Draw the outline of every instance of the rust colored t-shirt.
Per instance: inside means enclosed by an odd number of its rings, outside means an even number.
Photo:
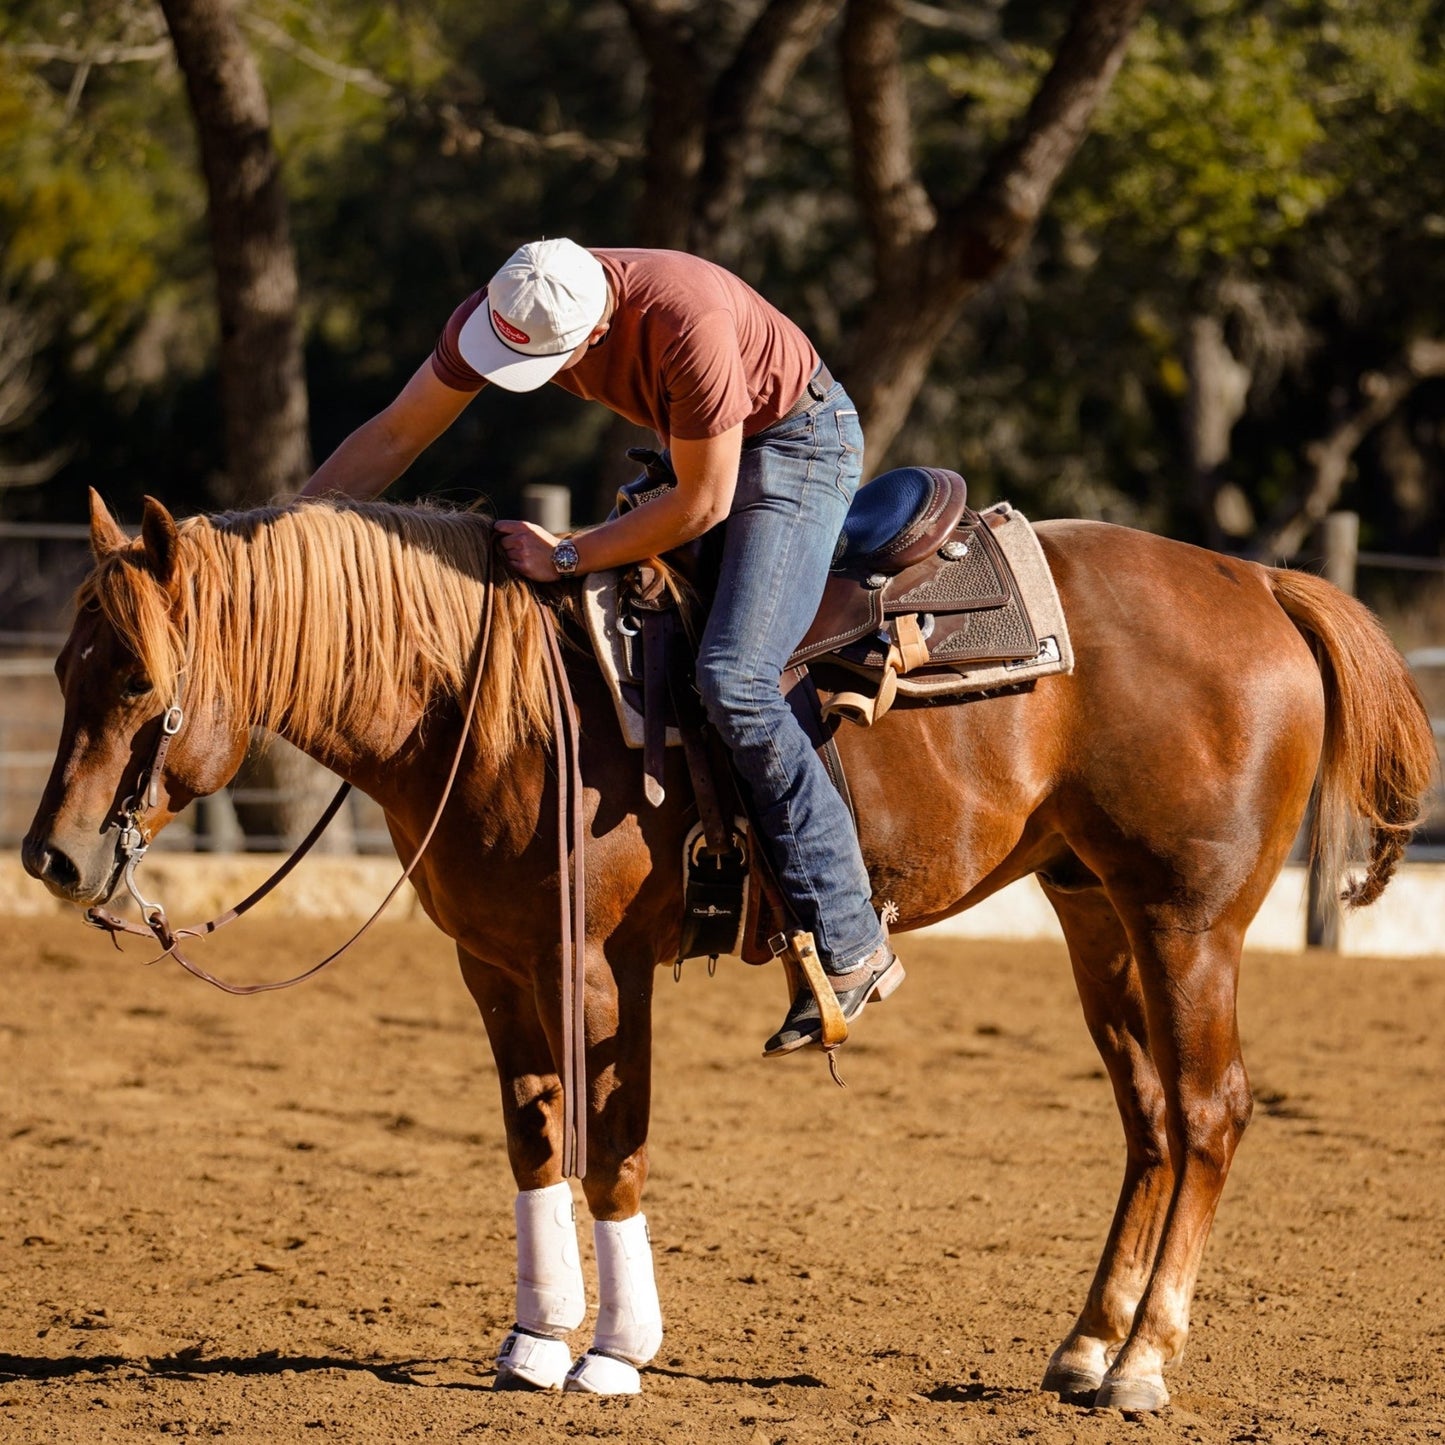
[[[698,440],[721,434],[741,421],[746,436],[753,436],[787,415],[818,365],[818,355],[803,332],[739,278],[711,262],[681,252],[639,249],[597,249],[592,252],[601,262],[616,300],[608,334],[575,365],[552,380],[577,396],[598,401],[637,424],[653,428],[662,439]],[[451,316],[431,358],[434,373],[445,385],[467,392],[486,384],[462,357],[458,343],[462,326],[485,298],[485,287],[466,299]]]

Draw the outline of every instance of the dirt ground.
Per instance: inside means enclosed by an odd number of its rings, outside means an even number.
[[[321,979],[287,994],[232,1000],[62,919],[13,921],[0,1023],[0,1441],[17,1442],[219,1437],[234,1441],[463,1439],[794,1442],[861,1441],[1427,1441],[1445,1428],[1445,963],[1247,958],[1241,1020],[1259,1108],[1226,1193],[1200,1283],[1189,1353],[1172,1374],[1173,1407],[1140,1419],[1064,1406],[1034,1388],[1089,1282],[1122,1169],[1119,1126],[1059,948],[901,941],[911,980],[846,1049],[847,1092],[833,1088],[818,1058],[763,1063],[756,1055],[782,1004],[776,971],[690,964],[682,986],[659,983],[652,1178],[647,1197],[668,1336],[637,1400],[493,1393],[490,1358],[512,1317],[512,1200],[489,1053],[444,941],[423,924],[385,927]],[[277,976],[321,955],[337,926],[246,921],[206,956],[243,977]]]

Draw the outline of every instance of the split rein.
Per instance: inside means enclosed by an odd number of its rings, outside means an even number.
[[[239,918],[272,892],[313,848],[351,791],[351,783],[343,782],[309,833],[273,874],[241,902],[205,923],[173,929],[162,904],[144,897],[134,877],[151,844],[142,820],[144,811],[157,806],[169,746],[185,721],[180,698],[165,710],[152,758],[139,776],[136,790],[121,807],[123,827],[118,847],[124,858],[123,880],[141,915],[143,928],[97,906],[85,911],[85,922],[109,934],[118,949],[118,933],[154,939],[164,951],[148,962],[171,958],[194,977],[234,996],[247,996],[289,988],[310,979],[350,949],[376,923],[421,862],[449,802],[471,731],[490,648],[495,606],[495,589],[490,574],[485,583],[482,625],[472,679],[456,749],[431,821],[404,871],[366,922],[340,947],[298,975],[284,980],[242,985],[220,979],[187,957],[180,947],[182,940],[209,936]],[[540,600],[536,600],[546,643],[544,659],[553,724],[558,794],[558,857],[564,1112],[562,1173],[580,1178],[586,1173],[585,903],[584,798],[580,762],[580,728],[554,620]]]

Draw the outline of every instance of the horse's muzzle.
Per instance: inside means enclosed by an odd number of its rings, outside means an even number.
[[[124,866],[118,851],[119,830],[111,826],[97,841],[88,858],[78,859],[52,839],[39,838],[33,833],[26,836],[21,849],[23,866],[28,874],[45,884],[51,893],[62,900],[79,905],[102,904],[112,897]]]

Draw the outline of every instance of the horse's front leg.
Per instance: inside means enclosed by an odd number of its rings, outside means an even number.
[[[532,988],[517,983],[459,948],[458,953],[464,980],[482,1015],[497,1065],[510,1163],[519,1192],[515,1202],[517,1257],[515,1322],[497,1356],[497,1383],[502,1386],[561,1389],[573,1364],[566,1335],[583,1321],[586,1307],[571,1189],[560,1173],[562,1092],[549,1041],[540,1024]]]
[[[641,1390],[638,1368],[651,1360],[661,1346],[663,1331],[647,1222],[640,1209],[647,1175],[647,1137],[650,1119],[652,966],[614,971],[597,948],[589,950],[586,1004],[588,1044],[587,1161],[583,1187],[592,1216],[599,1280],[599,1308],[593,1345],[573,1366],[565,1386],[570,1390],[601,1394],[634,1394]],[[544,1015],[550,1019],[561,1014],[544,1000]]]

